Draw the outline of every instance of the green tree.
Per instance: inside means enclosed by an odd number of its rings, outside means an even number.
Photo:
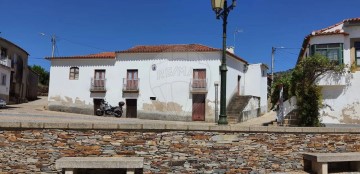
[[[335,62],[319,54],[315,54],[315,55],[302,59],[296,66],[292,74],[290,89],[290,93],[296,96],[297,100],[298,109],[298,113],[300,118],[300,126],[320,126],[319,111],[322,102],[321,87],[316,85],[316,80],[323,75],[327,73],[344,73],[344,65],[339,65]]]
[[[31,69],[38,74],[39,74],[39,80],[40,84],[47,86],[49,85],[49,72],[44,69],[44,68],[38,65],[32,65],[34,66],[30,66],[30,70]]]

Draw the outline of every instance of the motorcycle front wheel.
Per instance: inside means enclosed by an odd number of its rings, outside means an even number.
[[[96,110],[96,114],[97,116],[101,116],[105,113],[104,112],[100,110]]]
[[[119,118],[120,117],[122,116],[122,112],[118,110],[117,109],[114,113],[114,116]]]

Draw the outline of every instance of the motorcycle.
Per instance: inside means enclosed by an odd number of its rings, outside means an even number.
[[[100,105],[100,108],[96,110],[96,115],[99,116],[103,116],[104,114],[109,115],[114,115],[116,117],[121,117],[123,112],[122,106],[123,107],[125,103],[121,101],[117,104],[120,106],[116,106],[114,107],[110,105],[104,100],[103,99]]]

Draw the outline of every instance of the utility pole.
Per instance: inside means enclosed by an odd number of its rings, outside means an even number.
[[[51,36],[52,48],[52,57],[54,57],[56,43],[56,39],[55,35],[53,35]]]
[[[274,57],[276,49],[275,47],[272,47],[272,51],[271,58],[272,59],[271,62],[271,80],[272,80],[271,84],[273,84],[274,80]]]

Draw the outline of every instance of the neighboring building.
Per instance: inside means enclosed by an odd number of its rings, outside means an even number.
[[[300,60],[316,53],[321,54],[340,64],[344,64],[348,67],[346,73],[341,75],[332,73],[329,73],[318,80],[317,83],[322,87],[323,101],[324,108],[320,111],[322,123],[355,123],[360,124],[360,92],[359,94],[360,81],[360,18],[354,18],[352,19],[348,19],[329,27],[313,32],[305,38],[302,46],[303,48],[300,53],[299,60]]]
[[[81,56],[47,58],[51,61],[49,93],[49,109],[52,110],[92,114],[102,99],[106,99],[111,105],[116,105],[120,101],[124,101],[126,105],[126,111],[123,115],[127,117],[134,117],[148,119],[175,120],[184,121],[204,121],[211,122],[215,121],[215,83],[220,82],[219,66],[221,62],[221,50],[197,44],[182,45],[137,46],[123,51],[111,52]],[[228,67],[227,78],[227,100],[228,106],[233,96],[242,95],[252,95],[255,99],[247,102],[248,106],[242,108],[252,109],[264,113],[267,107],[267,67],[262,64],[249,65],[245,60],[227,51],[227,63]]]
[[[3,90],[0,86],[2,92],[7,91],[9,97],[8,97],[7,101],[11,103],[19,103],[27,101],[27,96],[29,88],[37,88],[37,84],[34,86],[28,86],[28,76],[29,72],[28,65],[28,54],[25,50],[11,42],[5,39],[0,37],[0,41],[1,59],[6,65],[11,68],[11,72],[9,76],[7,73],[5,73],[6,77],[2,75],[2,78],[6,78],[10,86],[6,85],[6,86]]]

